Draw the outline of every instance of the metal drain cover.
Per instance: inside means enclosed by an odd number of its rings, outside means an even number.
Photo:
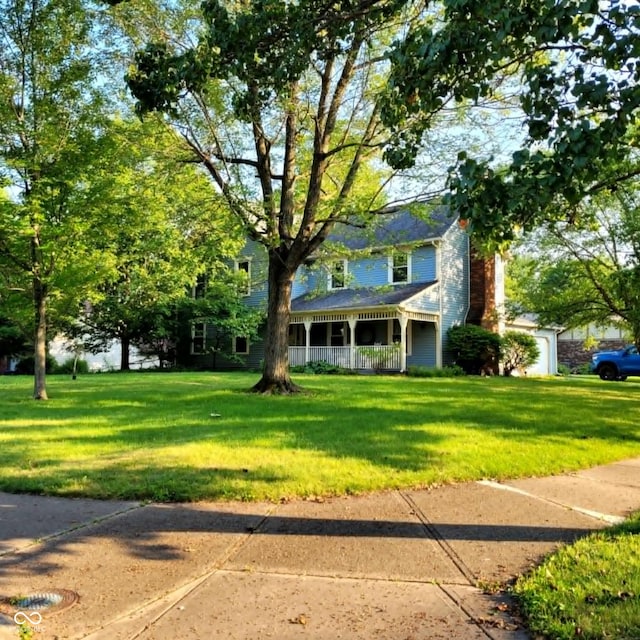
[[[55,613],[65,609],[71,606],[78,600],[78,596],[75,592],[65,589],[53,590],[9,597],[0,596],[0,612],[12,615],[19,611],[45,611],[49,613]]]

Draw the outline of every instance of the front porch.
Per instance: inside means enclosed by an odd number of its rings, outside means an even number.
[[[414,358],[420,360],[426,350],[432,351],[433,355],[431,365],[442,366],[438,317],[431,313],[401,310],[397,309],[366,311],[355,313],[292,314],[290,329],[289,364],[293,366],[303,366],[310,362],[321,361],[347,369],[393,372],[406,372],[408,359]],[[430,330],[424,331],[428,325]]]
[[[382,345],[364,346],[350,345],[341,347],[325,346],[295,346],[289,347],[289,362],[291,366],[302,366],[309,362],[323,361],[335,366],[356,370],[395,371],[402,371],[401,355],[399,345]]]

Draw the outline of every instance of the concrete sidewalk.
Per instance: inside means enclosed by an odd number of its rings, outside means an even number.
[[[640,507],[640,458],[573,474],[500,483],[483,482],[447,486],[427,491],[397,491],[358,497],[282,503],[204,503],[167,505],[61,499],[0,494],[0,639],[18,639],[17,621],[32,627],[35,639],[145,640],[236,639],[473,639],[520,640],[529,636],[511,617],[505,596],[485,595],[477,585],[503,582],[523,572],[560,545],[616,521]],[[58,592],[67,598],[56,609],[53,605]]]

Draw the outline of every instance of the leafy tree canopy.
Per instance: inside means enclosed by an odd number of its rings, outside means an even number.
[[[184,163],[174,158],[175,135],[152,118],[143,122],[114,121],[105,154],[109,159],[109,187],[103,191],[104,223],[95,244],[112,265],[112,276],[102,281],[87,297],[81,321],[76,324],[77,308],[68,332],[85,336],[85,344],[91,350],[101,350],[114,339],[121,341],[123,358],[121,368],[128,368],[128,347],[148,341],[180,299],[184,298],[195,283],[197,275],[205,270],[214,275],[225,270],[226,264],[242,246],[243,239],[237,224],[228,216],[223,203],[200,168],[192,163]]]
[[[556,222],[545,227],[519,246],[508,266],[508,296],[518,309],[537,313],[542,323],[552,323],[569,328],[581,327],[593,323],[600,326],[617,325],[625,327],[636,343],[640,345],[640,192],[637,180],[613,192],[602,192],[580,206],[579,218],[590,221],[579,228],[564,222]]]
[[[501,89],[497,79],[515,75],[521,82],[519,101],[524,116],[525,140],[507,165],[496,169],[490,158],[470,158],[463,149],[449,177],[450,204],[472,223],[473,232],[493,247],[500,247],[514,239],[516,229],[532,230],[548,219],[576,219],[581,200],[604,189],[609,189],[640,173],[638,117],[640,102],[640,5],[622,0],[544,0],[525,2],[506,0],[445,1],[443,13],[410,32],[394,51],[388,103],[383,112],[383,118],[397,133],[396,143],[387,151],[387,158],[396,165],[410,165],[433,115],[448,101],[478,100]]]
[[[0,196],[0,274],[7,285],[3,311],[33,337],[35,362],[34,398],[46,399],[45,374],[45,352],[48,324],[55,314],[77,306],[77,301],[110,266],[87,240],[96,236],[95,216],[99,213],[99,203],[105,167],[101,165],[101,151],[108,125],[106,96],[98,90],[95,35],[101,31],[96,12],[80,0],[0,0],[0,185],[6,189]]]

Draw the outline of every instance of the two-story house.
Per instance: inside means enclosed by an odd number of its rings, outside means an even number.
[[[467,322],[483,324],[497,330],[498,311],[503,301],[503,276],[500,259],[484,259],[472,256],[469,234],[444,207],[415,207],[394,209],[378,216],[377,223],[365,229],[350,227],[337,228],[319,254],[299,268],[294,284],[291,309],[289,360],[291,365],[322,361],[357,370],[405,371],[411,365],[439,367],[450,362],[446,348],[446,334],[449,327]],[[266,257],[260,244],[248,243],[236,262],[236,270],[246,272],[245,302],[253,307],[266,303]],[[219,368],[260,368],[263,352],[262,341],[252,342],[239,335],[231,346],[232,352],[241,359],[235,362],[218,359]],[[199,325],[194,334],[194,347],[206,353],[206,336],[216,328]]]

